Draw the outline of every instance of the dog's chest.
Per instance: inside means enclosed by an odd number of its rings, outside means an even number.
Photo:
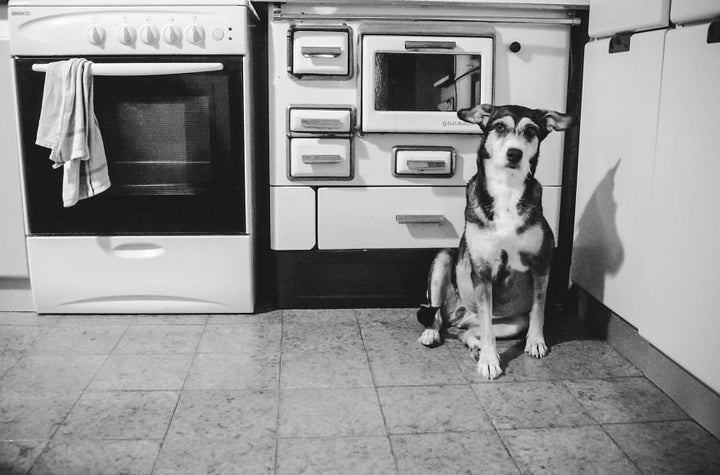
[[[521,256],[529,254],[534,255],[538,253],[542,245],[543,235],[542,228],[538,225],[525,227],[526,217],[518,207],[518,202],[522,196],[523,188],[517,188],[501,188],[493,190],[493,214],[492,219],[484,220],[483,224],[467,223],[465,231],[465,237],[472,259],[477,262],[482,262],[492,268],[492,275],[496,275],[501,266],[505,266],[510,270],[525,271],[529,268],[523,262]],[[524,228],[522,232],[517,231]]]

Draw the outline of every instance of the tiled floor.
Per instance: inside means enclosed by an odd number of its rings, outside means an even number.
[[[559,314],[550,318],[546,333],[552,350],[543,361],[524,356],[521,341],[501,342],[504,374],[494,382],[483,381],[476,372],[469,352],[450,334],[444,345],[430,350],[415,342],[420,330],[412,309],[382,310],[280,311],[251,316],[37,316],[33,314],[0,313],[0,473],[65,474],[337,473],[342,474],[369,473],[720,473],[720,444],[606,343],[583,339],[572,318]]]

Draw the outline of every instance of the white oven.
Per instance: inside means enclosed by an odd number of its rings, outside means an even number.
[[[269,15],[269,129],[271,242],[278,278],[279,306],[414,306],[422,300],[426,272],[436,248],[457,246],[463,231],[465,184],[477,171],[478,126],[459,121],[456,110],[480,103],[516,104],[562,111],[566,110],[571,28],[578,20],[562,7],[495,8],[485,5],[351,5],[324,6],[295,2],[278,5]],[[543,186],[544,213],[557,236],[562,185],[563,133],[552,134],[544,141],[536,176]]]
[[[242,1],[220,1],[210,6],[182,2],[158,4],[137,0],[104,6],[99,2],[76,0],[63,7],[52,1],[10,1],[10,42],[13,61],[31,285],[38,313],[206,313],[250,312],[254,311],[252,129],[247,8]],[[94,110],[102,137],[111,187],[105,191],[66,208],[63,203],[63,169],[53,169],[48,149],[35,145],[48,63],[82,57],[92,61]]]

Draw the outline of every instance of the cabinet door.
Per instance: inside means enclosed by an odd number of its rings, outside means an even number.
[[[591,0],[588,30],[591,37],[607,37],[621,32],[640,31],[667,27],[669,23],[670,0]]]
[[[642,256],[647,245],[649,220],[648,213],[654,160],[664,37],[663,30],[632,35],[629,52],[609,53],[610,40],[598,40],[586,45],[580,142],[575,231],[572,273],[572,280],[634,326],[639,326],[644,303],[637,290],[644,277]]]
[[[667,33],[663,71],[656,161],[652,190],[651,225],[647,248],[648,267],[645,296],[646,322],[639,329],[641,335],[663,352],[716,391],[720,391],[720,372],[717,365],[716,340],[720,332],[720,300],[718,296],[720,265],[720,212],[718,208],[718,183],[720,168],[720,42],[708,42],[708,23],[676,29]]]
[[[27,278],[28,274],[22,202],[18,152],[14,111],[12,100],[12,89],[10,71],[10,57],[8,39],[0,37],[0,125],[0,159],[2,170],[0,177],[0,277]]]

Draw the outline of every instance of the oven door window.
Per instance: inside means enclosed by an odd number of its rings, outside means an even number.
[[[472,106],[480,100],[482,90],[481,55],[447,54],[376,53],[375,58],[375,111],[454,111]]]
[[[466,133],[475,132],[471,125],[458,119],[456,112],[461,109],[493,101],[493,85],[494,41],[492,37],[451,37],[388,35],[368,34],[362,37],[361,96],[361,129],[366,132],[455,133]]]
[[[111,188],[97,196],[83,200],[68,209],[62,206],[62,169],[53,169],[48,158],[49,150],[34,144],[42,98],[44,74],[32,71],[32,64],[49,62],[47,58],[16,58],[27,207],[31,234],[239,234],[246,233],[246,192],[245,188],[242,57],[213,57],[211,61],[223,63],[222,71],[150,76],[95,76],[94,106],[106,150]],[[94,62],[208,62],[207,58],[181,57],[89,58]]]

